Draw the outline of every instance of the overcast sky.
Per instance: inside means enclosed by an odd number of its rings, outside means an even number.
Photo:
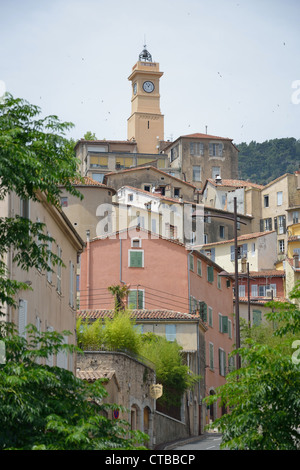
[[[165,123],[165,139],[175,140],[178,136],[207,130],[209,134],[232,138],[236,144],[253,140],[260,142],[273,138],[290,137],[300,138],[300,0],[52,0],[0,0],[0,88],[41,107],[43,115],[55,114],[63,121],[71,121],[76,125],[69,136],[80,140],[86,131],[93,131],[98,139],[127,140],[127,121],[131,111],[131,87],[128,78],[146,39],[147,48],[164,73],[161,79],[161,109]]]

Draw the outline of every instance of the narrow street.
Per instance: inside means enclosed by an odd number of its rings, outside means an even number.
[[[187,443],[183,445],[174,447],[173,450],[180,450],[184,451],[189,450],[220,450],[221,436],[221,434],[213,433],[215,434],[207,434],[205,437],[193,442]]]

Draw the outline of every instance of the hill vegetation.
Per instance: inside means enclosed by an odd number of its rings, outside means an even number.
[[[300,140],[293,138],[281,138],[269,140],[261,143],[252,140],[249,144],[244,142],[240,144],[236,145],[239,151],[239,178],[243,180],[249,180],[252,182],[264,185],[274,180],[285,173],[292,173],[300,167]]]

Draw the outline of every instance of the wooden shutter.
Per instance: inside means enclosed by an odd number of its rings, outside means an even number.
[[[212,343],[210,343],[209,346],[209,365],[211,370],[215,369],[214,368],[214,347]]]
[[[228,333],[228,318],[227,316],[223,316],[221,317],[222,325],[222,332],[224,333]]]
[[[199,303],[200,315],[203,322],[207,322],[207,305],[204,301],[200,301]]]
[[[213,266],[208,266],[207,269],[207,276],[208,282],[213,283],[214,279],[214,270]]]
[[[260,232],[263,232],[264,230],[264,220],[262,219],[260,219]]]
[[[23,337],[27,336],[26,335],[26,330],[25,330],[27,323],[27,301],[22,299],[20,299],[19,302],[19,320],[18,324],[19,330],[19,335]]]
[[[130,267],[143,267],[143,251],[130,251]]]
[[[231,246],[230,248],[231,254],[230,252],[231,257],[231,261],[234,261],[235,259],[235,246]]]

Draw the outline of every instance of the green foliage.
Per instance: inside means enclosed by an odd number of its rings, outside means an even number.
[[[179,406],[183,393],[188,389],[192,387],[199,378],[191,373],[188,366],[184,365],[182,355],[182,349],[176,341],[172,342],[168,341],[164,337],[151,334],[143,334],[143,342],[141,350],[141,354],[155,364],[156,376],[157,382],[163,384],[164,395],[158,400],[162,403],[166,403],[169,405]]]
[[[141,336],[139,332],[135,327],[135,320],[131,318],[130,312],[125,311],[116,313],[113,318],[105,318],[104,341],[105,346],[109,349],[114,350],[118,350],[118,349],[131,351],[136,354],[138,354],[140,350],[140,346]]]
[[[128,424],[123,420],[110,420],[104,416],[105,412],[114,409],[124,409],[113,404],[103,404],[103,399],[107,394],[100,380],[90,384],[75,377],[70,371],[57,367],[49,367],[39,362],[51,354],[56,354],[60,351],[73,352],[75,347],[62,344],[64,331],[61,335],[55,332],[39,333],[31,324],[27,328],[28,340],[17,335],[15,327],[11,324],[0,322],[0,340],[5,342],[6,356],[6,362],[0,365],[0,449],[34,450],[73,450],[136,449],[138,444],[144,441],[147,436],[140,432],[131,431]]]
[[[108,287],[109,292],[114,296],[115,300],[115,312],[117,312],[121,309],[124,310],[125,308],[125,301],[129,291],[129,287],[126,285],[121,285],[123,286],[117,285],[113,285]]]
[[[81,349],[85,351],[92,350],[98,350],[103,348],[104,340],[104,326],[102,322],[98,319],[91,323],[84,321],[80,318],[78,318],[76,323],[77,337],[77,341],[78,345]]]
[[[0,200],[4,200],[8,193],[13,192],[23,200],[32,200],[40,204],[42,193],[50,203],[59,207],[60,203],[61,186],[65,187],[68,192],[77,197],[82,198],[81,194],[71,182],[75,178],[81,179],[78,169],[79,161],[75,158],[74,146],[65,137],[66,132],[72,127],[72,123],[63,123],[55,116],[39,118],[41,111],[38,107],[30,104],[24,100],[13,98],[10,94],[6,94],[0,104]],[[50,269],[47,262],[50,256],[53,267],[58,263],[62,264],[59,258],[48,250],[48,241],[54,241],[52,237],[45,234],[46,228],[45,224],[38,222],[33,222],[23,217],[16,216],[12,218],[0,217],[0,304],[14,305],[14,294],[19,290],[29,288],[23,283],[8,279],[10,275],[3,260],[6,254],[13,248],[13,262],[25,270],[35,267],[45,271]]]
[[[94,132],[93,134],[91,131],[87,131],[84,135],[84,139],[87,140],[93,141],[97,140],[97,138]]]
[[[295,358],[294,345],[300,332],[300,315],[299,304],[269,302],[268,304],[274,311],[267,314],[268,319],[275,328],[272,335],[270,326],[262,326],[253,328],[244,340],[245,347],[239,349],[239,353],[242,360],[242,368],[227,375],[225,385],[219,388],[214,396],[206,397],[205,401],[209,404],[217,402],[230,408],[230,413],[223,416],[214,422],[213,427],[217,426],[222,434],[222,447],[233,449],[268,450],[295,450],[300,448],[300,435],[298,431],[300,420],[300,360]],[[299,285],[293,289],[292,297],[297,301],[300,297],[300,289]]]
[[[300,153],[300,141],[293,138],[283,138],[279,139],[274,139],[260,143],[252,141],[248,144],[244,143],[237,145],[239,152],[239,178],[243,180],[249,180],[256,183],[264,185],[272,181],[286,173],[291,173],[299,169]]]

